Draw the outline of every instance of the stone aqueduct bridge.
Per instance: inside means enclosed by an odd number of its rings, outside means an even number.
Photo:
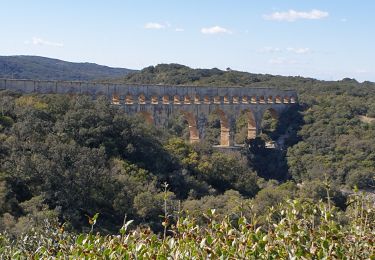
[[[220,119],[221,127],[220,146],[234,146],[234,132],[236,119],[243,112],[247,113],[248,129],[248,138],[253,140],[260,131],[261,122],[265,111],[270,110],[272,117],[277,117],[283,111],[297,102],[296,90],[281,90],[269,88],[225,87],[181,86],[151,85],[121,85],[106,83],[51,81],[0,79],[0,90],[9,90],[24,93],[47,93],[70,94],[80,94],[89,95],[94,99],[102,95],[106,96],[114,105],[120,105],[128,114],[142,114],[148,122],[161,126],[165,125],[169,117],[180,114],[184,116],[189,126],[190,142],[197,142],[205,136],[205,127],[210,113],[216,113]]]

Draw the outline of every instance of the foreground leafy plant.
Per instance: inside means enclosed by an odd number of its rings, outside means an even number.
[[[339,222],[338,211],[322,202],[315,204],[307,201],[289,200],[282,203],[276,208],[270,208],[267,218],[263,225],[258,225],[258,217],[254,214],[250,219],[240,216],[235,222],[228,217],[221,220],[217,217],[215,210],[211,210],[204,215],[206,221],[205,225],[199,225],[197,220],[188,215],[178,218],[168,231],[168,236],[154,234],[148,229],[129,230],[132,221],[125,221],[119,235],[103,235],[90,233],[86,234],[74,234],[66,232],[60,227],[47,222],[45,232],[32,232],[12,241],[7,234],[0,234],[0,253],[2,257],[13,258],[32,258],[36,259],[54,257],[58,258],[115,259],[119,258],[126,259],[205,259],[209,258],[234,259],[364,259],[375,259],[374,249],[375,231],[375,212],[373,202],[361,195],[355,194],[351,199],[346,216],[348,224],[344,225]]]

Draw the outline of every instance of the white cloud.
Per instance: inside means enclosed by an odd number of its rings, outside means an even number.
[[[263,15],[263,18],[267,20],[284,21],[293,22],[299,19],[304,19],[315,20],[324,18],[329,16],[329,13],[327,12],[315,9],[308,12],[303,12],[297,11],[290,9],[292,10],[290,10],[286,12],[275,12],[271,14],[267,15]]]
[[[298,54],[304,54],[311,53],[311,49],[306,47],[304,48],[296,48],[290,47],[283,49],[285,48],[273,47],[263,47],[263,48],[259,50],[259,52],[264,53],[281,53],[288,52]]]
[[[269,60],[269,63],[272,64],[284,64],[285,62],[285,58],[283,58],[277,57],[279,58],[274,58]]]
[[[216,34],[223,33],[229,34],[233,33],[229,30],[225,28],[218,26],[212,26],[214,27],[203,28],[201,29],[201,33],[206,34]]]
[[[291,47],[287,48],[288,53],[289,52],[292,52],[296,54],[306,54],[311,52],[312,51],[308,48],[294,48]]]
[[[156,29],[156,30],[160,29],[164,29],[166,26],[162,24],[153,22],[148,22],[150,23],[146,23],[144,26],[145,29]]]
[[[282,57],[277,57],[279,58],[274,58],[269,60],[268,62],[271,64],[277,65],[290,64],[295,64],[298,62],[294,60],[290,60]]]
[[[340,19],[340,21],[344,23],[348,21],[347,18],[344,18]]]
[[[178,32],[183,32],[185,30],[182,28],[176,28],[175,31]]]
[[[32,37],[32,40],[30,41],[25,41],[25,44],[30,44],[34,45],[47,46],[58,47],[62,47],[64,46],[63,43],[53,42],[46,40],[43,39],[38,37]]]
[[[275,47],[263,47],[263,48],[259,50],[259,52],[266,53],[274,53],[281,52],[282,50],[281,48]]]

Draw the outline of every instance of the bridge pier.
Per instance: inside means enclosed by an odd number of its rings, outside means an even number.
[[[191,136],[189,141],[191,142],[189,143],[199,143],[200,141],[199,137],[192,136],[192,138]]]
[[[221,129],[220,140],[220,146],[233,146],[234,144],[234,139],[233,137],[234,135],[230,133],[230,130],[226,129]]]
[[[255,139],[258,133],[258,129],[256,127],[248,125],[247,132],[247,138],[250,139]]]

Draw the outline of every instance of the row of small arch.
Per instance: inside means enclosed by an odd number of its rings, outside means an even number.
[[[244,96],[240,97],[238,96],[234,96],[230,98],[227,96],[222,97],[220,96],[214,96],[213,98],[208,96],[204,96],[202,100],[200,96],[196,95],[192,98],[189,96],[182,96],[176,95],[172,96],[164,95],[161,99],[157,96],[151,96],[150,103],[153,104],[211,104],[247,104],[251,103],[256,104],[264,104],[268,103],[285,104],[296,103],[296,98],[293,96],[270,96],[266,97],[262,95],[263,96]],[[144,94],[140,94],[136,99],[138,104],[146,104],[148,101]],[[124,104],[129,104],[127,105],[135,104],[135,100],[132,95],[126,95],[125,97]],[[112,100],[112,104],[121,104],[121,100],[119,95],[113,93]]]

